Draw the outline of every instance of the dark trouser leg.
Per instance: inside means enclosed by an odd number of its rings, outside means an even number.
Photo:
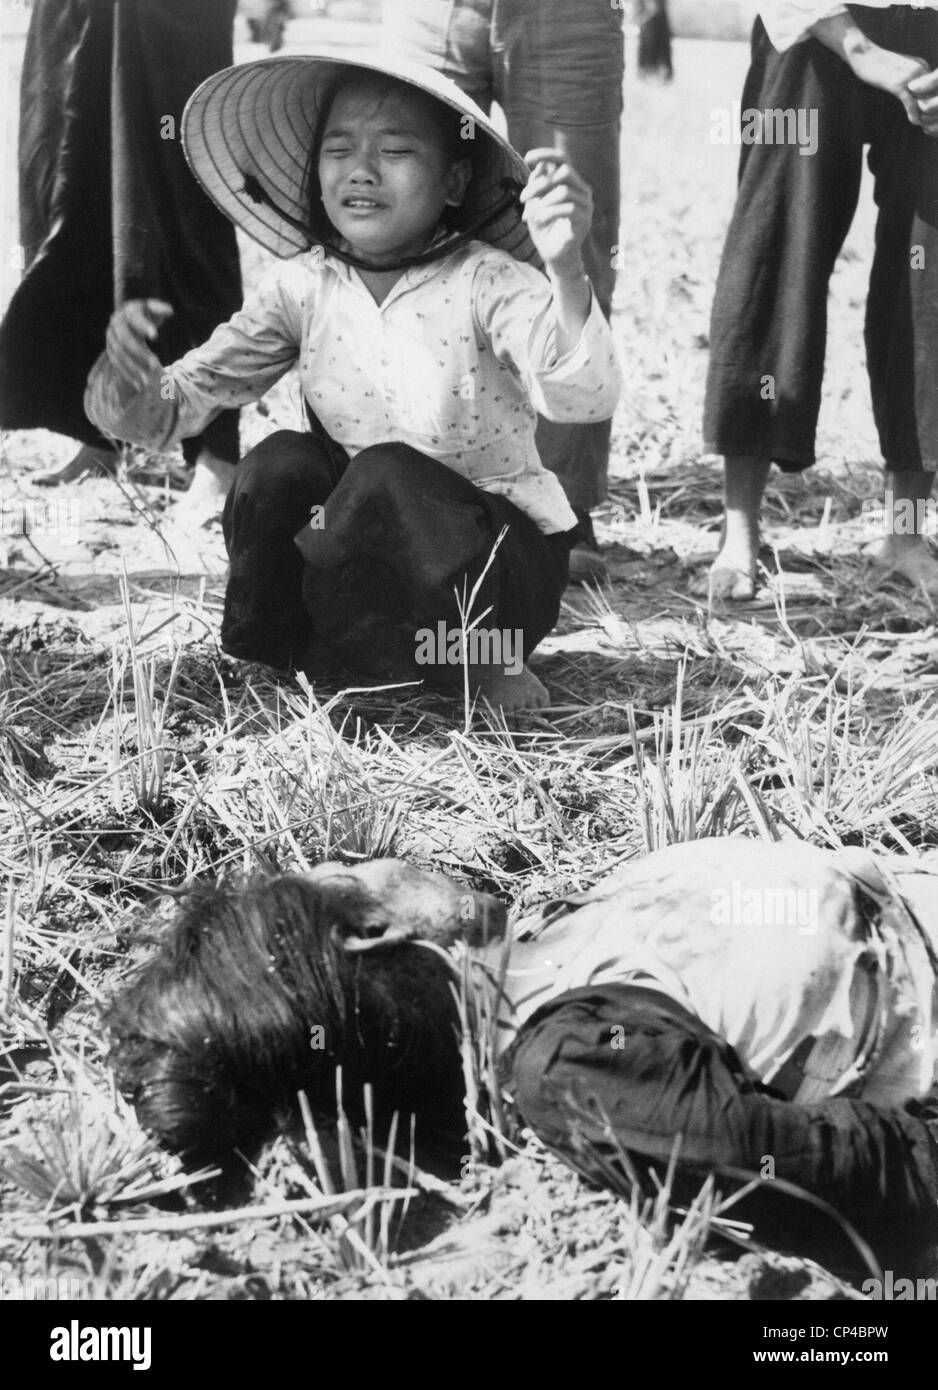
[[[188,97],[203,79],[231,63],[235,0],[201,0],[197,7],[174,0],[142,0],[114,5],[88,0],[42,0],[34,6],[23,72],[21,137],[22,241],[30,264],[0,326],[0,428],[49,428],[96,448],[108,448],[109,442],[85,416],[83,402],[87,375],[100,352],[114,302],[148,295],[171,301],[176,313],[159,335],[156,352],[168,363],[205,338],[240,305],[240,270],[234,228],[191,177],[179,139],[164,139],[167,118],[178,123]],[[221,458],[237,459],[236,442],[230,437]]]
[[[562,536],[545,537],[529,518],[505,499],[482,491],[450,469],[404,444],[379,444],[358,453],[326,502],[323,529],[305,528],[296,538],[304,560],[303,595],[317,639],[336,653],[352,670],[372,678],[404,680],[428,679],[445,687],[461,683],[461,667],[442,660],[427,665],[416,661],[421,631],[458,630],[461,624],[456,594],[469,593],[484,569],[501,528],[508,527],[480,589],[470,617],[486,613],[479,625],[490,631],[521,632],[524,658],[555,624],[566,576],[567,544]]]
[[[293,538],[309,520],[312,506],[324,504],[340,475],[325,446],[307,434],[284,430],[270,435],[246,455],[238,467],[235,483],[223,512],[223,528],[230,564],[221,637],[223,649],[233,656],[265,663],[279,669],[289,669],[303,652],[311,637],[311,621],[302,600],[302,560]]]
[[[619,150],[624,56],[621,10],[602,0],[578,7],[564,0],[385,0],[383,12],[386,38],[403,48],[408,56],[448,75],[487,112],[494,94],[505,112],[510,140],[521,151],[562,141],[570,159],[594,191],[594,221],[583,250],[586,267],[602,310],[609,316],[614,286],[620,198]],[[561,424],[539,420],[536,442],[542,462],[556,473],[572,506],[583,511],[601,503],[606,497],[611,423]]]
[[[724,1192],[740,1185],[740,1170],[763,1180],[755,1194],[733,1208],[734,1217],[753,1222],[757,1238],[819,1258],[834,1266],[858,1269],[857,1251],[834,1221],[813,1206],[777,1191],[772,1178],[787,1180],[834,1207],[870,1245],[885,1269],[913,1271],[938,1239],[938,1150],[925,1124],[908,1112],[840,1098],[809,1105],[782,1101],[747,1078],[732,1048],[697,1020],[657,991],[613,985],[572,991],[541,1009],[523,1026],[503,1062],[503,1078],[523,1118],[549,1148],[600,1187],[625,1185],[616,1146],[625,1150],[640,1174],[663,1174],[680,1135],[674,1198],[686,1203],[710,1172],[738,1179],[718,1184]]]
[[[874,413],[886,466],[892,470],[933,472],[938,468],[938,142],[910,124],[900,103],[886,94],[875,94],[879,111],[869,153],[879,211],[866,317],[866,347]],[[938,66],[938,14],[908,10],[901,15],[870,16],[866,26],[883,46],[925,59],[932,68]]]
[[[583,248],[586,269],[603,313],[610,315],[614,284],[620,208],[620,143],[624,57],[621,11],[604,2],[571,5],[568,0],[524,0],[520,3],[499,4],[495,33],[497,74],[496,95],[505,112],[510,140],[520,150],[561,144],[571,162],[594,191],[593,224]],[[539,419],[536,442],[542,462],[557,475],[573,508],[586,511],[606,499],[611,421],[565,424]]]
[[[673,75],[671,32],[666,0],[661,0],[660,6],[640,24],[637,58],[640,73],[657,73],[670,79]]]
[[[84,415],[83,398],[88,372],[101,350],[113,302],[113,281],[110,176],[110,104],[108,76],[112,57],[113,7],[44,0],[33,8],[22,76],[20,148],[21,236],[29,267],[12,296],[0,326],[0,429],[48,428],[95,448],[108,449],[109,443]]]
[[[742,145],[738,195],[721,262],[712,313],[704,431],[705,450],[731,457],[776,461],[784,468],[799,470],[814,462],[816,422],[820,405],[826,338],[828,281],[856,208],[861,174],[867,91],[840,58],[813,39],[777,55],[758,20],[753,33],[752,60],[742,95],[742,108],[809,113],[818,139],[816,152],[802,154],[797,143]]]

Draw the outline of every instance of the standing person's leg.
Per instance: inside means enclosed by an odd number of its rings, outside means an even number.
[[[381,444],[359,452],[326,502],[322,527],[301,530],[295,541],[306,563],[302,591],[316,640],[339,656],[350,669],[375,680],[426,681],[455,693],[462,689],[464,665],[469,665],[470,688],[507,710],[546,704],[547,693],[525,664],[528,655],[556,622],[566,575],[569,541],[562,535],[547,537],[508,500],[483,492],[454,471],[403,444]],[[479,629],[464,652],[459,597],[469,597],[478,579],[479,590],[466,621]],[[496,549],[494,545],[503,527],[509,528]]]
[[[56,239],[56,208],[69,181],[63,178],[62,152],[74,141],[76,113],[78,130],[87,129],[88,103],[100,103],[101,129],[108,130],[106,82],[87,82],[88,68],[79,53],[96,53],[101,77],[111,50],[110,20],[101,13],[92,13],[87,0],[36,0],[28,34],[20,92],[19,209],[22,246],[28,270],[47,238]],[[83,432],[81,449],[63,466],[34,476],[38,486],[54,486],[101,474],[117,474],[121,450],[100,436],[93,442]],[[106,141],[93,156],[89,146],[79,144],[83,157],[71,170],[79,169],[84,176],[81,197],[95,199],[97,189],[104,196],[108,187]],[[104,259],[92,251],[83,262],[83,273],[94,286],[96,272],[101,275],[98,286],[107,286],[108,277]],[[56,308],[68,323],[67,298],[59,285]],[[109,227],[110,210],[104,197],[101,206],[89,216],[104,219]],[[73,107],[77,81],[81,86],[79,114]],[[89,421],[82,421],[86,431],[99,435]],[[73,388],[66,393],[72,397],[69,410],[75,410]],[[16,333],[18,357],[22,341]]]
[[[643,13],[639,21],[639,32],[637,61],[640,74],[644,76],[657,76],[666,82],[673,79],[672,47],[671,40],[672,36],[666,0],[649,0],[641,8]]]
[[[334,445],[330,448],[310,434],[281,429],[264,439],[240,461],[223,513],[223,528],[230,564],[221,634],[222,650],[235,657],[260,662],[282,671],[296,668],[306,653],[312,634],[311,619],[302,598],[303,561],[294,539],[301,528],[310,524],[312,509],[323,505],[341,477],[342,461]],[[312,518],[318,525],[321,513]]]
[[[600,307],[609,317],[615,282],[620,209],[620,147],[624,53],[622,10],[609,5],[607,0],[590,0],[577,7],[565,0],[496,0],[494,35],[497,99],[505,112],[510,140],[522,153],[535,147],[560,146],[594,192],[593,226],[583,248],[584,262]],[[537,430],[537,446],[542,462],[558,476],[579,523],[577,540],[571,556],[571,576],[583,578],[600,578],[605,569],[595,545],[589,511],[606,500],[611,421],[583,424],[561,424],[541,419]]]
[[[709,576],[712,596],[736,599],[752,597],[755,591],[761,497],[773,460],[785,471],[801,471],[815,462],[815,431],[820,406],[826,342],[828,281],[858,203],[863,143],[863,88],[844,62],[814,39],[778,55],[758,20],[753,31],[751,62],[740,105],[750,133],[754,128],[747,112],[790,112],[806,121],[808,142],[742,144],[738,193],[725,244],[713,303],[704,422],[704,451],[724,456],[725,510],[722,544]]]
[[[19,171],[20,193],[20,236],[26,268],[0,323],[0,429],[49,429],[83,443],[80,453],[62,472],[37,477],[38,482],[57,482],[116,465],[117,453],[83,413],[85,377],[102,346],[112,307],[108,76],[110,71],[113,26],[111,7],[89,4],[87,0],[36,0],[30,16],[20,91]]]
[[[188,167],[179,138],[182,113],[189,96],[206,77],[233,64],[233,32],[236,0],[200,0],[196,7],[187,0],[122,0],[116,14],[114,72],[112,82],[112,165],[115,301],[148,296],[172,303],[175,315],[162,328],[155,350],[168,363],[206,340],[218,324],[228,319],[241,305],[240,263],[234,227],[205,194]],[[199,438],[187,440],[182,453],[193,469],[192,483],[182,506],[192,521],[204,521],[219,514],[239,457],[238,411],[226,411]]]
[[[886,536],[874,555],[877,564],[933,591],[938,590],[938,563],[922,533],[938,462],[938,142],[910,124],[900,104],[885,94],[876,94],[877,117],[869,154],[879,212],[866,318],[866,346],[874,412],[886,467]],[[938,67],[938,15],[907,10],[873,29],[878,44],[927,60],[932,68]]]
[[[81,440],[85,446],[64,468],[36,480],[46,484],[70,483],[89,471],[115,470],[119,454],[83,414],[85,378],[103,346],[107,323],[116,302],[143,295],[168,299],[177,311],[157,345],[167,362],[201,341],[240,305],[240,272],[234,228],[203,193],[189,171],[177,136],[184,103],[198,82],[233,61],[232,38],[235,0],[202,0],[197,10],[186,0],[123,0],[119,7],[80,0],[41,0],[34,12],[23,89],[23,182],[28,183],[34,170],[40,185],[27,201],[23,232],[32,261],[0,327],[0,426],[8,428],[45,427]],[[236,416],[215,426],[215,446],[201,448],[210,475],[222,474],[238,458]]]
[[[733,1207],[733,1218],[754,1222],[756,1237],[854,1270],[859,1264],[857,1250],[832,1215],[780,1189],[777,1182],[792,1184],[833,1209],[867,1241],[885,1266],[911,1273],[938,1243],[938,1149],[930,1126],[911,1109],[887,1109],[841,1098],[810,1104],[788,1102],[749,1079],[730,1045],[662,993],[632,985],[607,985],[571,991],[542,1007],[523,1025],[500,1066],[502,1078],[524,1120],[549,1148],[598,1186],[628,1190],[622,1150],[650,1193],[655,1190],[650,1173],[662,1179],[676,1150],[673,1201],[687,1203],[711,1173],[724,1191],[761,1178],[757,1191]]]

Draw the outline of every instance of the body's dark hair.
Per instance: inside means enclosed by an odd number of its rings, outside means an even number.
[[[446,963],[425,947],[407,942],[357,954],[347,952],[335,932],[338,911],[324,886],[290,875],[239,887],[205,887],[189,893],[161,951],[107,1010],[105,1021],[112,1038],[111,1059],[120,1087],[134,1105],[144,1128],[191,1163],[227,1163],[235,1149],[250,1154],[276,1131],[279,1113],[296,1108],[296,1092],[304,1089],[315,1114],[335,1114],[335,1071],[342,1066],[344,1104],[353,1120],[360,1118],[362,1086],[372,1083],[376,1117],[386,1121],[394,1111],[414,1114],[432,1130],[458,1130],[464,1091],[457,1038],[457,1013]]]
[[[319,172],[319,160],[325,133],[332,108],[339,95],[350,87],[372,80],[390,91],[398,89],[411,96],[415,95],[423,101],[442,140],[445,158],[450,164],[466,158],[473,162],[476,141],[462,137],[462,117],[456,110],[405,82],[364,69],[350,68],[339,72],[323,87],[305,175],[306,206],[308,210],[309,232],[314,242],[333,243],[339,235],[328,218],[322,205]],[[462,207],[446,207],[444,217],[447,231],[454,232],[461,230],[466,215]]]

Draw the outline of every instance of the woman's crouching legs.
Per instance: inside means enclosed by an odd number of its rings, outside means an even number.
[[[336,466],[321,443],[308,433],[284,430],[269,435],[240,461],[223,513],[223,530],[230,563],[221,636],[223,650],[233,656],[260,662],[281,670],[292,669],[304,652],[311,637],[311,621],[302,597],[303,560],[293,540],[300,528],[318,523],[323,505],[337,480]]]
[[[405,444],[385,444],[365,449],[352,460],[326,503],[321,529],[306,527],[295,539],[305,562],[302,592],[317,637],[357,673],[379,679],[425,681],[451,691],[462,687],[464,666],[498,668],[521,677],[527,655],[555,623],[566,578],[567,545],[562,537],[545,537],[530,519],[505,499],[480,490],[459,474]]]

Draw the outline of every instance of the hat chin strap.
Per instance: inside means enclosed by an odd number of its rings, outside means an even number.
[[[480,214],[466,226],[445,236],[418,255],[380,264],[362,259],[325,240],[320,242],[326,251],[356,269],[375,272],[402,270],[431,263],[447,255],[459,246],[470,240],[517,205],[522,186],[515,180],[505,177],[499,185],[505,192],[494,207]],[[314,244],[309,228],[286,212],[275,203],[254,174],[244,172],[244,191],[253,202],[263,204],[289,225],[304,236],[310,246]]]

